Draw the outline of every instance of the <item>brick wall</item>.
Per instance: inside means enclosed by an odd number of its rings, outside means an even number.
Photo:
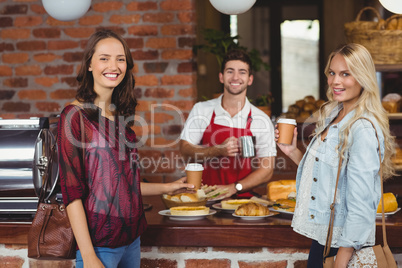
[[[155,0],[121,1],[93,0],[90,10],[80,19],[69,22],[61,22],[49,16],[45,11],[40,0],[0,0],[0,115],[3,119],[16,118],[28,118],[32,116],[48,116],[57,114],[74,99],[77,84],[75,78],[78,71],[84,47],[89,36],[101,26],[113,29],[124,37],[129,45],[135,61],[134,73],[136,80],[136,93],[139,101],[135,131],[141,137],[140,154],[143,160],[142,177],[153,182],[171,181],[183,175],[177,168],[180,161],[177,142],[184,121],[194,102],[196,94],[196,78],[193,61],[192,46],[195,41],[195,27],[196,17],[194,0]]]

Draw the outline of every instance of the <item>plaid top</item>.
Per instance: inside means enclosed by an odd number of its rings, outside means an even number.
[[[66,206],[76,199],[82,199],[88,222],[89,230],[93,245],[97,247],[107,247],[114,248],[130,244],[145,231],[147,225],[144,212],[140,188],[140,181],[137,150],[134,146],[136,136],[133,130],[125,125],[124,120],[120,120],[116,115],[115,122],[100,116],[100,108],[98,112],[98,117],[94,120],[82,109],[84,123],[85,143],[85,160],[82,155],[80,119],[77,106],[69,105],[61,113],[58,128],[58,139],[60,184],[63,196],[63,201]]]

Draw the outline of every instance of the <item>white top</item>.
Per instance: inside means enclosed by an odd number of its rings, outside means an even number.
[[[263,112],[250,103],[247,98],[243,109],[233,117],[225,110],[223,108],[221,104],[222,98],[222,94],[220,97],[207,101],[196,103],[191,111],[181,134],[181,139],[186,141],[194,145],[200,145],[205,130],[210,124],[213,112],[215,111],[215,124],[235,128],[246,128],[248,116],[251,108],[252,121],[250,127],[253,136],[255,136],[256,143],[255,145],[257,157],[265,157],[276,156],[276,145],[274,139],[274,127],[269,117]]]

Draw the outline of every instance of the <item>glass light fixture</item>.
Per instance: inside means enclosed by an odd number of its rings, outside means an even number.
[[[91,0],[42,0],[42,3],[47,13],[54,18],[61,21],[71,21],[79,18],[83,16],[89,9],[91,4]]]
[[[386,9],[393,13],[400,14],[402,14],[402,1],[400,0],[379,0],[379,1],[383,6]]]
[[[253,6],[256,1],[257,0],[210,0],[210,2],[214,8],[218,10],[220,12],[229,15],[235,15],[243,13],[247,11]]]

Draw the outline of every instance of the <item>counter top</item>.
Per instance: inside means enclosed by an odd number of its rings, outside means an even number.
[[[292,216],[287,214],[281,214],[254,221],[243,220],[235,217],[228,213],[220,212],[197,221],[189,221],[173,220],[165,216],[159,215],[158,212],[166,209],[160,197],[144,197],[144,203],[152,205],[150,209],[146,210],[146,216],[148,223],[148,228],[141,238],[143,246],[205,246],[236,247],[282,247],[309,248],[312,241],[294,232],[290,226]],[[27,233],[30,226],[29,219],[25,223],[5,222],[0,223],[0,244],[27,244]],[[402,211],[386,218],[388,244],[392,247],[402,248],[402,241],[399,236],[402,232]],[[382,243],[381,218],[377,218],[377,243]]]

